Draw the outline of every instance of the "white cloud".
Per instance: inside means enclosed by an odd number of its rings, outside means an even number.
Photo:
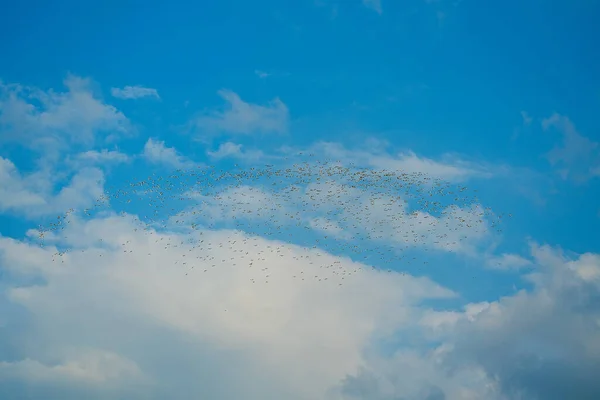
[[[54,191],[56,176],[50,171],[41,170],[28,175],[23,176],[11,161],[0,157],[0,212],[10,212],[31,217],[36,217],[51,214],[61,214],[70,208],[84,208],[90,206],[103,195],[104,175],[102,171],[96,168],[83,168],[70,178],[70,182],[58,191]]]
[[[515,254],[510,254],[506,253],[499,256],[494,256],[487,258],[486,263],[488,267],[492,269],[507,270],[514,270],[523,268],[532,265],[531,261],[519,255]]]
[[[374,167],[378,168],[411,172],[421,172],[429,176],[447,180],[462,180],[474,176],[489,176],[489,172],[482,168],[476,165],[472,165],[459,159],[450,159],[439,162],[431,159],[419,157],[414,152],[398,153],[395,158],[378,157],[374,157],[371,162]]]
[[[161,99],[156,89],[139,86],[126,86],[123,88],[111,88],[111,92],[112,96],[117,98],[124,99],[137,99],[147,97],[152,97],[157,99]]]
[[[17,349],[20,358],[2,363],[2,368],[21,371],[9,379],[30,381],[41,374],[49,379],[65,381],[52,366],[67,366],[82,377],[95,376],[106,369],[88,367],[94,363],[81,361],[85,356],[59,354],[49,361],[45,351],[74,345],[101,350],[128,364],[121,387],[128,387],[139,374],[153,386],[129,398],[142,398],[149,393],[170,393],[171,398],[202,397],[263,399],[267,398],[347,400],[360,399],[476,399],[509,400],[521,398],[592,398],[600,392],[593,373],[600,365],[600,307],[600,255],[586,254],[571,259],[549,246],[532,246],[533,273],[526,277],[534,288],[495,301],[467,304],[460,310],[435,310],[421,304],[424,300],[453,298],[455,294],[427,279],[378,271],[344,257],[331,256],[323,248],[309,249],[233,231],[197,230],[189,234],[139,229],[144,225],[131,216],[110,215],[84,222],[73,215],[55,243],[72,250],[50,262],[58,249],[52,246],[40,247],[35,243],[0,237],[0,266],[11,273],[42,278],[44,285],[11,287],[5,293],[11,301],[28,309],[33,329],[20,333],[26,344]],[[265,203],[277,208],[272,195],[249,186],[218,194],[219,200],[249,210],[260,211]],[[214,217],[232,218],[232,209],[205,201],[203,208]],[[508,254],[499,258],[513,263],[517,256]],[[271,217],[290,215],[284,207]],[[247,206],[239,205],[240,199],[247,199]],[[329,221],[319,220],[321,228]]]
[[[369,8],[377,12],[377,13],[381,14],[382,12],[381,0],[362,0],[364,5],[368,8]]]
[[[194,168],[195,163],[178,153],[176,149],[165,145],[164,141],[159,141],[149,138],[146,143],[143,150],[142,157],[152,163],[166,165],[178,169]]]
[[[423,183],[411,175],[399,180],[397,176],[385,177],[380,174],[372,177],[379,182],[370,184],[365,189],[366,179],[361,186],[362,173],[341,173],[344,169],[322,168],[310,173],[306,171],[294,176],[290,172],[286,173],[290,183],[275,186],[259,187],[239,184],[232,186],[210,184],[212,193],[206,195],[206,183],[201,179],[197,181],[197,187],[188,186],[183,197],[192,198],[196,203],[172,220],[190,221],[194,219],[197,223],[220,222],[234,223],[236,228],[252,231],[258,220],[262,222],[259,226],[280,231],[282,227],[303,227],[310,228],[328,237],[338,238],[334,245],[352,251],[352,243],[361,243],[362,248],[368,243],[388,246],[389,259],[382,255],[381,259],[391,262],[403,258],[393,248],[426,248],[475,256],[480,246],[492,236],[493,215],[476,203],[445,206],[433,204],[442,196],[436,193],[441,187],[431,188],[420,196],[409,192],[422,190]],[[312,178],[328,176],[328,180],[316,181]],[[455,197],[453,203],[470,200]],[[253,178],[247,174],[244,178],[250,182]],[[427,193],[436,194],[435,200]],[[254,176],[262,176],[257,170]]]
[[[232,91],[223,89],[218,92],[219,96],[227,102],[227,106],[224,110],[211,112],[202,114],[192,121],[192,124],[200,136],[208,134],[224,133],[233,134],[284,133],[288,131],[289,117],[289,112],[287,106],[278,98],[276,98],[266,105],[255,104],[244,102],[239,95]]]
[[[376,169],[410,173],[422,173],[433,179],[440,179],[448,181],[460,181],[475,177],[489,177],[493,175],[489,167],[472,162],[465,161],[455,156],[446,155],[440,160],[435,160],[417,155],[411,151],[391,154],[385,150],[386,144],[377,141],[366,145],[364,149],[348,149],[339,143],[327,142],[320,142],[311,147],[308,152],[338,161],[346,165],[352,164]]]
[[[207,151],[207,154],[212,158],[216,160],[227,158],[233,158],[245,161],[251,162],[255,162],[266,158],[265,154],[259,150],[243,150],[243,145],[230,142],[226,142],[220,144],[216,151]]]
[[[46,91],[14,84],[0,84],[0,128],[3,140],[16,141],[46,153],[73,144],[91,147],[96,141],[98,135],[103,133],[105,139],[126,133],[129,129],[129,122],[125,115],[114,107],[105,103],[94,94],[90,80],[70,75],[63,81],[68,91],[58,92],[51,89]]]
[[[437,349],[421,352],[408,349],[404,349],[389,357],[371,359],[354,374],[347,377],[341,384],[341,391],[344,400],[360,400],[364,399],[389,400],[401,399],[422,400],[479,400],[483,399],[496,400],[509,400],[501,395],[494,380],[487,376],[482,369],[476,367],[459,369],[450,371],[442,367],[446,354],[446,349],[442,347]]]
[[[373,336],[411,324],[409,317],[423,299],[453,297],[453,293],[426,279],[374,271],[349,260],[298,247],[232,232],[202,231],[205,245],[180,243],[188,236],[139,230],[134,220],[117,216],[88,222],[73,220],[63,233],[75,248],[64,256],[64,263],[50,261],[55,250],[21,243],[8,239],[0,239],[0,263],[14,272],[37,274],[46,280],[47,285],[15,288],[7,292],[11,299],[30,310],[36,329],[26,332],[27,339],[37,343],[36,348],[59,348],[74,340],[86,346],[97,347],[100,342],[105,351],[126,355],[154,385],[153,391],[179,386],[172,398],[187,396],[214,398],[228,390],[228,398],[244,397],[250,399],[280,398],[303,399],[328,398],[328,392],[360,365],[363,354]],[[26,348],[27,357],[34,359],[38,356]],[[217,360],[224,357],[227,362],[224,366]],[[185,373],[203,370],[200,380],[197,373]],[[161,346],[147,346],[158,341]]]
[[[594,373],[600,366],[600,309],[598,301],[600,297],[600,256],[596,254],[583,254],[573,258],[566,258],[559,250],[546,246],[532,245],[532,252],[537,269],[527,278],[534,286],[531,291],[522,291],[513,296],[508,296],[479,308],[479,312],[468,322],[461,322],[452,334],[453,350],[450,359],[452,364],[480,364],[490,376],[495,376],[507,398],[563,399],[567,398],[590,399],[599,397],[600,387]]]
[[[596,399],[600,393],[600,389],[595,372],[600,366],[600,305],[600,254],[583,254],[573,258],[566,258],[559,250],[546,246],[533,245],[531,251],[536,269],[528,278],[533,285],[532,291],[525,291],[490,302],[467,304],[462,312],[440,312],[428,311],[421,316],[421,326],[436,334],[435,341],[443,343],[433,351],[414,352],[414,342],[408,341],[406,348],[402,343],[394,357],[381,355],[370,358],[355,374],[348,377],[341,388],[349,394],[349,399],[392,399],[401,396],[412,399],[533,399],[556,400],[569,398]],[[426,330],[418,335],[428,335]]]

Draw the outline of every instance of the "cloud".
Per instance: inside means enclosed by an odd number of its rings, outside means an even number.
[[[362,0],[365,7],[366,7],[375,11],[379,14],[382,14],[382,11],[381,0]]]
[[[123,88],[111,88],[111,96],[122,99],[137,99],[147,97],[152,97],[156,99],[161,99],[156,89],[143,87],[144,86],[126,86]]]
[[[407,349],[399,351],[391,357],[373,359],[369,360],[369,364],[362,367],[353,375],[347,376],[340,386],[340,391],[344,400],[392,400],[399,399],[422,400],[477,400],[484,399],[495,400],[506,399],[499,392],[493,379],[486,376],[485,372],[478,368],[465,368],[460,370],[448,371],[440,367],[444,360],[445,354],[445,349],[441,348],[422,352]]]
[[[373,141],[360,149],[348,149],[339,143],[329,142],[320,142],[313,145],[308,151],[319,157],[331,158],[346,165],[352,164],[358,166],[367,167],[379,170],[385,170],[409,173],[422,173],[433,179],[441,179],[447,181],[462,181],[470,178],[481,177],[490,177],[494,174],[490,167],[461,159],[456,156],[446,155],[440,160],[436,160],[419,156],[412,151],[390,154],[385,148],[387,144]]]
[[[221,111],[214,111],[202,114],[193,120],[192,124],[199,135],[209,135],[222,133],[233,134],[257,134],[286,133],[288,129],[289,119],[289,112],[287,106],[278,98],[276,98],[266,105],[262,105],[249,103],[243,101],[240,96],[232,91],[223,89],[218,92],[219,96],[227,102],[227,107]]]
[[[524,291],[487,304],[475,316],[471,322],[460,323],[454,333],[452,363],[478,364],[484,368],[488,375],[497,377],[499,385],[508,398],[557,399],[571,398],[586,399],[598,398],[600,387],[594,373],[600,366],[600,324],[600,255],[588,253],[568,258],[558,249],[533,244],[531,252],[537,268],[526,278],[533,286],[532,291]]]
[[[142,157],[152,163],[166,165],[178,169],[194,168],[195,164],[194,162],[179,154],[175,148],[167,147],[163,141],[159,141],[149,138],[146,143],[143,150]]]
[[[68,164],[73,168],[81,168],[85,166],[104,166],[129,162],[131,158],[126,154],[116,150],[111,150],[104,149],[100,150],[90,150],[76,154],[72,156],[68,156],[65,163]]]
[[[411,399],[433,398],[438,399],[534,399],[555,400],[568,398],[595,399],[600,395],[600,388],[595,373],[600,365],[600,305],[600,255],[588,253],[566,258],[559,249],[533,244],[531,251],[536,270],[526,278],[534,287],[529,291],[523,290],[514,295],[490,302],[467,304],[462,312],[450,311],[425,313],[422,319],[424,327],[436,327],[436,341],[443,343],[431,351],[414,352],[415,344],[409,341],[407,349],[401,345],[394,356],[375,356],[343,382],[342,388],[351,399],[394,399],[404,395]],[[424,383],[429,384],[430,392],[423,392]],[[427,336],[427,329],[419,334]]]
[[[45,279],[46,285],[14,288],[7,291],[10,300],[29,310],[34,328],[25,332],[25,343],[36,343],[18,349],[24,360],[39,358],[34,349],[63,348],[74,341],[89,348],[102,347],[105,351],[126,359],[151,381],[153,393],[171,392],[174,399],[188,396],[260,399],[271,398],[305,399],[326,398],[328,391],[360,365],[363,354],[374,335],[411,324],[410,314],[419,312],[419,304],[426,299],[454,297],[454,293],[426,279],[376,271],[354,262],[317,251],[229,231],[201,231],[205,246],[186,242],[189,237],[174,233],[138,230],[139,224],[131,217],[110,216],[89,221],[73,220],[61,235],[62,245],[74,249],[63,256],[64,263],[50,261],[56,250],[5,238],[0,239],[0,265],[14,273],[37,275]],[[323,268],[333,263],[337,268]]]
[[[560,174],[564,179],[573,179],[577,181],[584,181],[596,175],[595,169],[600,167],[600,153],[598,143],[592,141],[588,138],[580,134],[573,123],[568,117],[555,113],[549,117],[542,120],[542,126],[544,130],[548,130],[552,128],[556,129],[562,136],[563,141],[561,146],[557,146],[547,154],[548,161],[554,166],[557,167]]]
[[[105,103],[93,93],[91,80],[69,75],[63,82],[68,91],[58,92],[51,89],[46,91],[32,87],[27,87],[15,84],[0,84],[0,137],[6,141],[15,141],[44,153],[74,145],[92,147],[99,137],[105,140],[127,133],[130,129],[129,121],[125,115],[114,107]]]
[[[432,308],[426,301],[456,299],[456,293],[426,278],[378,270],[345,256],[334,256],[323,247],[309,248],[234,230],[154,230],[132,215],[108,213],[86,221],[73,213],[59,234],[51,235],[41,248],[35,239],[0,238],[0,267],[6,274],[44,283],[9,285],[4,292],[7,300],[28,310],[27,331],[14,331],[21,339],[12,359],[1,362],[11,386],[41,380],[71,388],[64,371],[71,371],[86,388],[86,399],[101,390],[90,376],[102,376],[113,385],[112,398],[122,396],[140,377],[151,386],[140,386],[127,398],[145,398],[151,393],[178,398],[197,397],[262,399],[269,398],[345,400],[364,399],[531,399],[595,398],[600,391],[593,374],[600,365],[600,342],[597,334],[600,317],[600,254],[569,256],[548,246],[531,245],[530,273],[525,276],[533,289],[487,302],[465,304],[462,308]],[[247,185],[202,196],[201,210],[213,219],[233,219],[250,211],[261,212],[273,219],[290,219],[297,209],[278,206],[277,193]],[[295,194],[298,203],[310,198],[326,212],[332,182],[312,183]],[[370,205],[365,214],[388,208],[394,214],[405,213],[406,204],[386,204],[386,199],[368,192],[354,203]],[[314,227],[333,235],[349,230],[338,221],[307,215]],[[497,259],[513,267],[521,257],[506,253]],[[89,348],[108,356],[87,356]],[[8,317],[7,326],[19,327]],[[265,203],[277,211],[264,210]],[[102,371],[115,371],[113,378]],[[99,367],[96,359],[107,360]],[[197,214],[192,222],[202,222]],[[377,225],[378,215],[371,217]]]
[[[93,204],[103,195],[104,175],[100,169],[88,167],[82,169],[72,176],[69,183],[62,187],[59,191],[55,191],[56,177],[52,171],[42,170],[23,176],[10,160],[0,157],[0,212],[10,212],[32,218],[50,214],[61,214],[70,208],[85,208]]]
[[[506,253],[498,256],[489,257],[486,261],[487,266],[492,269],[507,270],[515,270],[523,268],[532,265],[531,261],[519,255],[515,254],[510,254]]]
[[[262,151],[258,150],[243,150],[243,145],[230,142],[226,142],[220,144],[216,151],[207,151],[207,154],[212,158],[216,160],[227,158],[234,158],[240,160],[251,162],[255,162],[266,158],[266,155]]]
[[[110,384],[113,380],[123,379],[127,380],[140,377],[141,373],[137,365],[133,362],[122,357],[117,354],[96,349],[71,349],[63,363],[51,365],[44,364],[36,360],[26,359],[14,362],[0,362],[0,379],[18,379],[33,382],[31,383],[66,381],[66,383],[74,381],[80,383],[103,385]]]
[[[256,224],[262,228],[280,231],[282,227],[290,228],[299,227],[313,230],[335,240],[334,246],[353,252],[352,244],[359,244],[363,250],[368,243],[388,246],[388,258],[381,251],[380,260],[393,263],[403,258],[398,249],[423,248],[475,256],[480,246],[493,235],[494,220],[492,214],[476,203],[471,203],[469,198],[454,198],[454,204],[463,201],[467,204],[433,205],[442,196],[436,192],[445,190],[438,187],[429,189],[422,197],[431,200],[432,204],[422,202],[421,197],[414,198],[412,191],[419,192],[424,184],[413,176],[391,178],[380,175],[373,175],[374,182],[366,182],[366,176],[358,172],[341,173],[345,169],[321,168],[310,173],[305,169],[295,177],[288,172],[289,185],[283,182],[275,186],[262,187],[239,183],[234,186],[228,186],[223,178],[221,186],[206,182],[201,178],[193,185],[189,185],[183,195],[175,195],[192,200],[184,210],[170,221],[194,221],[198,223],[234,223],[236,229],[253,231]],[[327,176],[328,180],[316,181],[309,177]],[[207,184],[211,184],[211,190],[207,194]],[[249,182],[255,178],[245,175]],[[435,200],[427,193],[436,194]]]

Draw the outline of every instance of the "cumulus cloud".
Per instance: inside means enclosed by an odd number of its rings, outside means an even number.
[[[547,400],[571,398],[584,399],[594,399],[600,395],[600,388],[595,371],[600,367],[600,281],[600,255],[590,253],[567,257],[560,250],[546,246],[533,245],[531,251],[536,268],[527,278],[533,286],[532,291],[524,291],[484,305],[471,321],[459,323],[454,333],[451,363],[476,364],[484,368],[488,375],[496,377],[503,393],[509,398],[543,399]]]
[[[156,99],[161,99],[156,89],[139,86],[126,86],[122,88],[111,88],[111,96],[122,99],[137,99],[147,97],[152,97]]]
[[[128,132],[130,126],[127,117],[113,106],[105,103],[92,91],[92,81],[70,74],[63,82],[68,91],[60,92],[51,89],[46,91],[33,87],[27,87],[16,84],[0,84],[0,127],[2,140],[16,141],[40,151],[48,152],[52,149],[61,148],[73,144],[90,147],[96,142],[99,136],[104,140],[118,136]]]
[[[22,175],[18,169],[10,160],[0,157],[0,212],[9,212],[30,217],[37,217],[50,214],[61,214],[70,208],[85,208],[97,201],[103,195],[104,179],[104,174],[99,168],[87,167],[80,170],[70,178],[70,182],[56,191],[54,187],[56,178],[52,172],[41,170],[28,175]]]
[[[238,94],[230,90],[223,89],[218,92],[219,96],[226,101],[227,105],[224,110],[205,113],[199,116],[192,121],[192,125],[200,136],[207,134],[211,135],[220,133],[233,134],[255,134],[286,133],[288,129],[289,119],[289,112],[287,106],[278,98],[273,99],[269,104],[263,105],[248,103],[242,100]]]
[[[3,266],[14,273],[37,274],[45,279],[47,285],[14,288],[6,292],[10,299],[30,310],[36,330],[27,331],[28,339],[50,348],[61,348],[73,339],[92,348],[102,343],[104,350],[128,358],[161,390],[180,385],[173,398],[188,396],[215,397],[219,390],[232,390],[231,397],[307,399],[321,398],[347,374],[352,373],[360,364],[362,353],[379,329],[390,330],[411,323],[407,318],[422,300],[453,297],[454,293],[426,279],[376,271],[354,262],[317,251],[229,231],[203,231],[204,248],[185,244],[186,238],[174,233],[138,230],[135,218],[114,216],[87,222],[73,220],[61,235],[70,238],[73,251],[61,257],[64,262],[50,262],[55,250],[4,238],[0,240],[0,259]],[[169,372],[174,364],[180,370],[203,371],[204,377]],[[236,381],[236,385],[218,388],[218,382]],[[36,355],[21,349],[24,359],[35,359]],[[347,275],[345,284],[339,287],[340,275]],[[166,340],[160,347],[146,345]],[[164,354],[171,354],[169,362],[165,362]],[[336,270],[321,268],[333,264]],[[220,247],[221,243],[230,243],[231,247]],[[212,385],[203,385],[204,380],[212,381]],[[156,240],[168,246],[156,246]],[[222,356],[228,365],[219,363]],[[134,331],[135,341],[129,340]]]
[[[554,400],[570,398],[595,400],[600,394],[600,389],[595,372],[600,364],[600,308],[597,303],[600,296],[600,255],[590,253],[567,257],[558,249],[547,246],[532,245],[532,253],[535,269],[527,278],[534,288],[494,301],[464,305],[463,311],[426,312],[421,318],[422,334],[428,337],[434,327],[435,337],[440,346],[415,356],[414,343],[410,342],[408,348],[401,346],[394,357],[380,355],[372,359],[344,381],[343,388],[351,398],[370,399],[394,399],[410,393],[405,399],[525,399]],[[430,392],[423,392],[424,385],[415,382],[428,383]]]
[[[149,138],[145,145],[142,153],[142,157],[152,163],[166,165],[178,169],[194,168],[195,163],[177,152],[176,148],[168,147],[165,145],[164,141],[160,141]]]

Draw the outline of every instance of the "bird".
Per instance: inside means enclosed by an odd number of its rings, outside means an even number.
[[[327,162],[318,160],[277,167],[273,164],[221,171],[216,168],[179,170],[164,175],[156,174],[126,183],[120,188],[113,188],[94,201],[93,206],[78,210],[71,207],[47,225],[38,227],[38,240],[49,241],[55,232],[68,232],[75,218],[94,218],[103,207],[113,206],[116,218],[131,218],[134,230],[118,238],[98,238],[92,249],[120,247],[122,253],[133,256],[134,242],[144,249],[150,263],[161,254],[170,253],[173,267],[181,268],[184,276],[191,277],[198,270],[209,280],[213,272],[222,268],[246,268],[253,286],[275,282],[287,272],[294,281],[305,282],[304,265],[317,272],[312,281],[324,285],[334,282],[341,286],[365,269],[374,269],[389,273],[431,265],[427,257],[406,256],[417,250],[425,252],[456,252],[501,229],[503,214],[494,215],[488,207],[480,206],[475,195],[466,186],[454,184],[421,172],[383,169],[371,169],[345,165],[342,161]],[[349,261],[348,265],[331,257],[342,257]],[[65,251],[57,254],[65,263]],[[229,232],[228,240],[218,233]],[[142,243],[140,237],[149,238]],[[268,266],[276,269],[275,275]]]

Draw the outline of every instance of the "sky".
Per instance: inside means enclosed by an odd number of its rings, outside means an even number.
[[[600,3],[586,0],[480,2],[472,0],[327,0],[183,2],[104,1],[0,2],[0,386],[1,399],[256,399],[325,400],[600,399],[600,131],[596,113],[600,108],[600,59],[596,56]],[[368,173],[371,180],[352,181]]]

